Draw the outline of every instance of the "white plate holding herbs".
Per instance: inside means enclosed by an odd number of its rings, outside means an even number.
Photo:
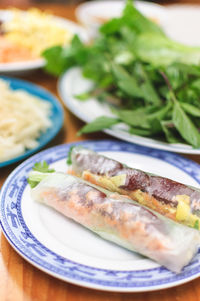
[[[64,102],[73,113],[88,124],[82,128],[79,134],[93,132],[102,130],[117,138],[142,145],[175,152],[195,154],[200,154],[200,105],[199,101],[200,89],[200,47],[193,47],[181,44],[170,39],[159,25],[145,17],[133,6],[132,1],[128,1],[121,17],[112,19],[102,26],[99,34],[90,45],[84,45],[77,36],[72,41],[70,47],[60,50],[59,56],[53,49],[46,50],[45,55],[47,64],[46,69],[55,75],[62,75],[58,87],[59,93]],[[55,67],[55,60],[58,62]]]
[[[82,73],[80,68],[72,68],[63,74],[58,83],[58,90],[59,94],[67,108],[76,116],[84,122],[89,123],[101,116],[116,117],[111,111],[109,105],[100,102],[94,97],[89,99],[85,101],[82,101],[76,98],[76,95],[89,91],[93,85],[93,82],[83,77]],[[196,149],[191,146],[186,144],[172,143],[172,144],[154,139],[135,135],[128,133],[128,128],[125,124],[121,123],[113,126],[111,129],[105,129],[104,132],[114,137],[127,141],[141,145],[155,148],[173,152],[189,154],[200,154],[200,149]]]

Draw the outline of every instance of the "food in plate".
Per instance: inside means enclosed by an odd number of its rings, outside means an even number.
[[[26,61],[33,60],[36,58],[29,50],[14,43],[2,36],[0,36],[0,63],[6,63],[22,61]]]
[[[141,206],[129,199],[94,186],[76,177],[49,169],[47,163],[43,162],[35,165],[34,170],[30,173],[28,181],[31,187],[31,195],[34,201],[40,202],[53,208],[67,217],[72,219],[104,238],[128,249],[144,255],[156,261],[160,264],[177,273],[186,265],[190,262],[196,252],[199,245],[200,233],[198,231],[174,222],[146,208]],[[78,237],[73,239],[79,239]]]
[[[0,82],[0,92],[1,96],[0,107],[0,162],[8,160],[24,153],[25,150],[34,148],[38,146],[37,138],[51,126],[50,113],[51,115],[51,105],[50,103],[30,94],[23,90],[14,90],[10,89],[8,82],[1,79]]]
[[[137,169],[131,168],[119,162],[94,152],[94,151],[79,147],[74,147],[71,151],[69,160],[72,165],[69,172],[88,181],[111,191],[126,195],[142,205],[146,206],[175,221],[200,230],[200,190],[177,182],[170,179],[151,174]]]
[[[111,19],[99,29],[99,36],[95,38],[91,44],[85,45],[75,36],[69,47],[57,49],[51,48],[46,50],[44,54],[47,64],[45,68],[51,73],[59,75],[73,66],[79,66],[82,71],[82,75],[92,81],[93,85],[89,90],[74,96],[81,101],[89,99],[98,101],[103,105],[108,104],[113,117],[102,116],[94,120],[83,128],[79,133],[88,133],[106,129],[115,125],[115,129],[123,123],[127,125],[122,129],[130,134],[152,138],[170,143],[186,143],[195,148],[200,148],[200,104],[199,100],[200,86],[200,47],[190,47],[176,42],[167,37],[163,30],[159,25],[143,16],[132,4],[131,0],[127,4],[121,17]],[[55,60],[59,61],[59,64],[54,64]]]
[[[1,30],[0,49],[3,48],[3,50],[0,50],[0,63],[4,63],[18,61],[24,61],[36,59],[40,58],[43,51],[47,48],[58,45],[63,45],[69,43],[72,37],[72,34],[69,30],[56,20],[54,16],[48,13],[38,10],[40,9],[33,8],[26,11],[27,12],[17,9],[11,9],[12,17],[5,21],[0,24]],[[22,54],[24,52],[24,60]]]

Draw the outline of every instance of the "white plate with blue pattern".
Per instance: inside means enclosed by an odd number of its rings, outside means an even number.
[[[178,285],[199,277],[200,273],[200,251],[194,258],[190,264],[183,269],[182,273],[178,274],[173,273],[149,259],[143,257],[104,240],[78,224],[45,206],[34,202],[30,196],[30,188],[27,183],[27,177],[35,162],[46,160],[54,169],[67,172],[66,157],[71,144],[54,147],[43,151],[30,158],[17,167],[10,175],[3,186],[0,196],[1,204],[1,223],[4,234],[10,243],[19,254],[32,264],[43,271],[55,277],[71,283],[95,289],[123,292],[142,292],[166,288]],[[87,141],[77,143],[118,160],[130,166],[171,178],[184,183],[199,187],[200,181],[200,165],[175,154],[118,141],[106,140],[104,141]]]

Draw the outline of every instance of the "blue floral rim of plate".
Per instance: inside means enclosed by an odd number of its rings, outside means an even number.
[[[27,150],[22,154],[9,160],[4,161],[0,163],[0,168],[14,163],[22,160],[28,157],[38,151],[42,148],[49,142],[53,139],[60,130],[63,124],[64,118],[63,108],[62,107],[57,98],[52,94],[46,90],[30,82],[19,79],[9,77],[5,76],[0,76],[0,79],[2,79],[8,82],[10,86],[11,89],[16,90],[23,90],[31,94],[32,95],[36,96],[45,101],[50,102],[52,106],[50,118],[52,125],[50,128],[48,128],[46,132],[41,134],[37,141],[39,142],[38,146],[36,148]]]
[[[8,240],[18,253],[31,263],[40,269],[60,279],[76,284],[92,288],[113,291],[131,292],[142,291],[149,291],[174,286],[196,278],[200,275],[200,251],[195,257],[191,263],[183,269],[182,273],[178,274],[173,273],[163,267],[159,267],[145,270],[120,271],[118,270],[102,269],[88,266],[72,261],[53,252],[38,241],[29,230],[23,219],[23,213],[21,209],[21,200],[24,190],[27,185],[27,176],[35,163],[42,160],[46,160],[50,164],[63,159],[66,157],[70,147],[75,144],[80,144],[87,148],[97,151],[117,151],[134,153],[162,160],[176,167],[192,177],[198,183],[200,183],[200,168],[198,164],[178,155],[167,152],[118,141],[104,140],[102,141],[87,141],[57,146],[43,151],[33,156],[25,161],[14,170],[7,179],[1,191],[0,197],[1,203],[1,223],[3,231]]]

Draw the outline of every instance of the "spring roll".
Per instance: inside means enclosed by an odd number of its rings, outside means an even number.
[[[173,220],[194,228],[200,230],[200,191],[196,188],[185,185],[170,179],[151,174],[138,169],[130,168],[123,164],[87,149],[80,147],[74,147],[71,152],[71,161],[72,163],[70,171],[68,172],[111,191],[126,195],[141,204],[148,207]]]
[[[75,221],[99,235],[103,238],[130,250],[137,252],[154,260],[172,271],[179,273],[183,267],[189,263],[197,251],[200,240],[200,232],[172,221],[138,204],[131,200],[116,193],[112,193],[89,183],[78,178],[64,173],[53,172],[44,174],[34,171],[30,174],[29,181],[40,182],[31,191],[31,196],[35,201],[40,202],[53,208],[67,217]]]

